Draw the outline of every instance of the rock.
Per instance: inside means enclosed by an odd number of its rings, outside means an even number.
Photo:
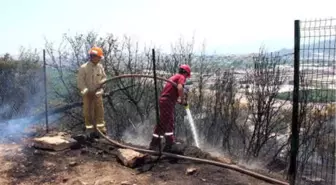
[[[123,181],[122,180],[121,185],[136,185],[134,184],[133,184],[127,181]]]
[[[69,166],[73,167],[77,165],[77,162],[73,161],[69,163]]]
[[[67,178],[63,178],[62,181],[62,183],[66,183],[69,179]]]
[[[101,181],[99,180],[95,182],[94,185],[115,185],[115,181],[113,180],[114,181],[110,180]]]
[[[64,132],[60,132],[56,134],[59,136],[64,136],[68,135],[68,134]]]
[[[143,164],[147,155],[145,155],[143,154],[130,149],[118,149],[117,151],[117,155],[120,160],[125,166],[133,168],[140,164]]]
[[[51,168],[53,168],[57,166],[55,163],[49,162],[44,162],[44,166]]]
[[[196,168],[188,168],[186,171],[186,175],[190,175],[194,174],[197,170]]]
[[[99,155],[101,155],[105,152],[101,150],[100,150],[96,153]]]
[[[73,145],[77,143],[77,141],[71,138],[69,138],[62,136],[44,136],[46,137],[34,138],[33,141],[33,146],[37,148],[48,149],[56,151],[59,151],[64,150],[71,147]]]
[[[206,179],[202,178],[201,180],[204,182],[206,182]]]
[[[41,155],[42,153],[38,150],[34,150],[33,154],[36,155]]]
[[[77,179],[77,180],[72,181],[68,184],[71,185],[87,185],[87,183],[82,182],[82,181]]]
[[[80,154],[85,154],[89,153],[89,150],[87,148],[83,148],[80,150]]]

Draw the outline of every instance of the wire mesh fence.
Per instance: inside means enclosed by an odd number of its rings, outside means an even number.
[[[45,107],[44,97],[45,91],[43,63],[41,62],[40,53],[36,51],[30,51],[22,50],[20,54],[16,56],[7,54],[0,58],[0,80],[1,84],[0,93],[0,100],[1,108],[0,106],[1,142],[15,142],[19,140],[24,136],[28,136],[29,134],[28,126],[32,124],[42,126],[44,125],[44,121],[38,120],[33,117],[37,114],[44,111]]]
[[[299,96],[298,101],[293,103],[299,105],[298,123],[299,133],[299,148],[297,158],[298,165],[297,168],[297,184],[308,184],[314,182],[318,182],[321,184],[335,184],[334,171],[335,173],[335,124],[336,92],[335,85],[336,79],[335,72],[336,63],[335,59],[336,53],[336,19],[324,19],[322,20],[310,20],[300,22],[300,42],[299,89]]]

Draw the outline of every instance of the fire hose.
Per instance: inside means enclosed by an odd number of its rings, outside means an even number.
[[[186,156],[172,153],[162,152],[151,150],[144,149],[136,147],[125,145],[118,142],[110,138],[101,132],[101,130],[97,129],[99,134],[110,143],[120,148],[130,149],[136,151],[153,155],[161,155],[161,154],[168,157],[187,160],[204,163],[226,168],[229,169],[248,175],[267,182],[275,184],[284,185],[289,185],[289,183],[257,173],[250,170],[245,169],[238,166],[224,163],[212,160],[204,159],[193,157]],[[103,85],[111,81],[123,78],[132,78],[136,77],[141,78],[154,78],[154,77],[150,75],[136,74],[123,74],[125,75],[116,76],[109,79],[103,82],[102,85]],[[169,80],[161,77],[156,77],[157,79],[168,82],[174,85],[174,87],[178,85],[174,82]]]
[[[285,185],[289,185],[289,183],[278,180],[246,169],[240,167],[236,165],[233,165],[220,162],[212,160],[204,159],[193,157],[186,156],[172,153],[162,152],[161,153],[161,154],[168,157],[187,160],[204,163],[226,168],[229,169],[242,173],[273,184]],[[139,152],[145,153],[153,155],[159,155],[159,152],[157,151],[144,149],[136,147],[125,145],[118,142],[112,139],[105,135],[98,129],[97,129],[99,134],[110,143],[120,148],[129,149]]]

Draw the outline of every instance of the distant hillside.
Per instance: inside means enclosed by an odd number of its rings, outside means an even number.
[[[304,60],[315,60],[317,59],[326,61],[327,60],[335,60],[336,39],[318,41],[317,39],[312,38],[309,40],[310,39],[301,40],[301,45],[300,49],[301,51],[300,55],[301,54],[300,58]],[[280,55],[287,55],[293,53],[294,53],[294,49],[287,49],[285,48],[278,51]],[[310,44],[308,43],[306,42],[310,42]]]
[[[318,41],[320,40],[312,38],[303,40],[302,38],[300,51],[301,50],[300,56],[301,60],[307,61],[312,61],[315,63],[319,62],[319,61],[325,65],[331,65],[334,63],[329,61],[335,61],[336,39],[324,40]],[[253,56],[258,55],[257,53],[250,53],[252,54],[239,55],[217,56],[211,56],[212,60],[216,59],[215,61],[223,67],[229,67],[240,68],[240,69],[253,66]],[[280,50],[272,52],[272,56],[285,56],[282,61],[279,62],[282,64],[293,64],[293,58],[294,48],[289,49],[285,48]],[[265,55],[271,54],[270,52]],[[311,42],[309,43],[306,42]]]

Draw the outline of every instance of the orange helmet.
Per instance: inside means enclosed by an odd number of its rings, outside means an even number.
[[[89,52],[89,55],[94,55],[98,56],[102,58],[104,55],[102,48],[94,46],[94,47],[91,48]]]

